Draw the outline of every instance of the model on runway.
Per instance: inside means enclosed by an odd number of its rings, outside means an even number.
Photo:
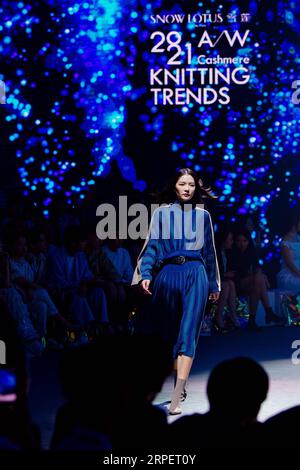
[[[214,243],[213,229],[210,215],[203,205],[205,198],[214,198],[210,190],[204,187],[202,182],[191,169],[181,169],[160,196],[159,202],[163,204],[155,210],[151,222],[150,231],[140,256],[133,280],[133,284],[140,283],[146,295],[152,295],[151,319],[154,326],[159,334],[172,344],[177,374],[175,388],[172,395],[169,410],[170,414],[181,414],[180,401],[185,392],[185,385],[189,375],[193,361],[208,296],[213,302],[218,300],[220,289],[220,279]]]

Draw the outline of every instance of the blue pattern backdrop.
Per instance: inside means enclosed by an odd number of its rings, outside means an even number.
[[[300,105],[292,99],[292,83],[300,79],[299,58],[300,2],[284,0],[275,2],[251,1],[206,2],[185,2],[133,0],[97,0],[74,3],[68,0],[23,1],[3,0],[0,9],[2,21],[0,27],[0,78],[6,85],[6,105],[1,105],[3,135],[7,136],[7,147],[17,158],[18,170],[25,194],[42,203],[44,216],[48,216],[53,197],[58,193],[71,205],[85,198],[90,188],[111,171],[111,162],[116,162],[122,176],[134,190],[142,192],[163,181],[172,169],[187,165],[202,173],[218,192],[221,207],[217,219],[234,221],[237,215],[253,214],[262,235],[261,244],[270,260],[275,247],[279,245],[279,225],[275,225],[277,216],[296,203],[300,193],[299,179]],[[168,107],[155,106],[147,88],[149,67],[166,63],[166,56],[151,54],[150,34],[156,27],[149,22],[151,14],[168,12],[185,13],[190,10],[236,15],[246,12],[251,13],[251,34],[244,48],[237,51],[237,55],[248,54],[251,58],[251,80],[246,88],[233,90],[230,105],[203,106],[192,103],[188,106]],[[172,25],[173,29],[180,28],[187,37],[196,37],[199,32],[190,25]],[[216,56],[222,50],[206,48],[205,53]],[[233,30],[238,27],[233,23],[226,26]]]

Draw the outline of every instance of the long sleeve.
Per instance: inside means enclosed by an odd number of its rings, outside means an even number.
[[[214,237],[212,223],[210,215],[208,212],[205,212],[204,229],[204,237],[203,256],[205,263],[209,284],[209,290],[211,293],[220,292],[221,288],[219,269],[217,259],[215,247],[214,242]]]
[[[152,280],[153,276],[153,268],[155,265],[157,259],[158,247],[158,241],[156,240],[150,239],[147,245],[147,247],[145,253],[142,258],[142,261],[140,266],[140,270],[142,278],[142,280],[146,279],[148,280]]]

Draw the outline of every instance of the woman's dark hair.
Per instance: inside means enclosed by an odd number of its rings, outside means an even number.
[[[173,177],[162,191],[156,194],[156,200],[158,204],[169,203],[174,202],[175,198],[175,186],[178,180],[183,176],[188,175],[192,176],[195,182],[195,192],[193,198],[187,203],[198,204],[204,204],[205,199],[217,199],[217,196],[213,195],[210,187],[206,188],[203,184],[202,180],[198,176],[192,169],[186,168],[182,168],[175,173]]]

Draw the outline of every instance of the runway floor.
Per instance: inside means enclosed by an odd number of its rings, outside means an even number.
[[[188,397],[183,406],[183,414],[190,414],[198,412],[206,412],[208,408],[208,402],[206,396],[206,385],[209,373],[214,366],[223,360],[238,356],[246,356],[257,360],[266,370],[270,379],[269,394],[260,411],[259,419],[263,421],[282,410],[300,404],[300,365],[293,364],[292,359],[293,350],[292,343],[298,339],[300,347],[300,327],[266,327],[260,332],[237,331],[221,336],[200,337],[197,353],[188,385]],[[173,387],[173,381],[170,377],[166,382],[162,391],[155,401],[158,405],[168,401]],[[179,417],[169,417],[170,421]]]
[[[300,365],[293,364],[292,355],[294,351],[291,344],[298,339],[300,344],[300,327],[264,327],[261,332],[235,331],[221,336],[217,335],[200,338],[194,363],[188,385],[188,396],[183,406],[183,414],[188,414],[207,411],[206,384],[209,373],[213,366],[225,359],[240,356],[250,357],[258,361],[266,370],[270,378],[270,388],[268,396],[260,411],[259,418],[262,421],[282,410],[300,404]],[[61,353],[53,353],[45,357],[32,360],[31,367],[31,383],[29,401],[34,422],[41,428],[43,449],[47,449],[49,445],[53,428],[56,410],[64,401],[57,379],[57,365]],[[173,379],[169,378],[165,383],[163,389],[156,399],[154,404],[161,405],[169,400],[173,385]],[[169,417],[170,421],[179,417]]]

